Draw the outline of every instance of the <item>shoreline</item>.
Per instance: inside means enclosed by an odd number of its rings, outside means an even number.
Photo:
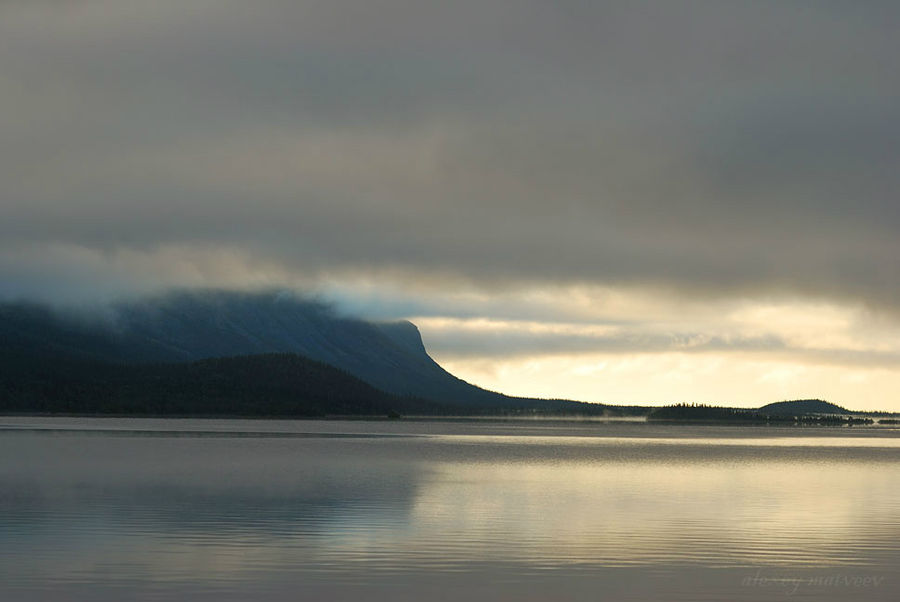
[[[327,415],[323,416],[283,415],[199,414],[130,414],[10,412],[0,414],[0,420],[10,418],[138,419],[143,420],[233,420],[264,421],[319,421],[400,422],[509,422],[513,423],[546,422],[582,424],[591,423],[640,424],[666,426],[711,426],[801,428],[821,427],[838,428],[900,428],[900,422],[886,417],[882,423],[877,417],[854,417],[852,422],[848,420],[819,420],[812,418],[805,420],[776,419],[768,420],[663,419],[649,419],[645,416],[614,416],[520,415],[407,415],[396,417],[381,415]]]

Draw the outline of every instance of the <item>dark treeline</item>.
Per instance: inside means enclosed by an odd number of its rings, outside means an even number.
[[[683,403],[653,409],[648,415],[648,419],[655,420],[704,420],[727,421],[765,421],[767,417],[753,410],[698,404],[687,404]]]
[[[784,413],[770,414],[760,410],[714,406],[702,404],[677,404],[653,409],[648,416],[648,420],[673,421],[756,423],[777,423],[792,424],[796,423],[809,424],[835,425],[872,424],[873,420],[869,418],[863,418],[845,415],[829,414],[805,414],[801,412],[793,415]]]
[[[336,368],[295,354],[272,354],[208,359],[187,363],[157,364],[117,364],[57,357],[31,357],[20,354],[0,353],[0,412],[150,415],[226,415],[271,416],[379,415],[448,413],[445,407],[432,402],[387,394]]]

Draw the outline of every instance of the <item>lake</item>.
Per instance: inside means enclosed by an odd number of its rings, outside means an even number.
[[[459,421],[306,421],[46,418],[0,417],[0,600],[467,600],[659,600],[894,600],[900,597],[900,430],[895,428],[761,427],[659,425],[640,423],[463,420]]]

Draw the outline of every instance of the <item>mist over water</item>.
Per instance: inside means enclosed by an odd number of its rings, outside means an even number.
[[[0,429],[0,598],[14,600],[175,600],[179,599],[274,600],[444,600],[890,600],[900,591],[900,430],[890,429],[707,427],[617,423],[280,421],[3,418]]]

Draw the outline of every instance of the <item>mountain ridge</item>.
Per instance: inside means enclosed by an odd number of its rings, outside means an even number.
[[[375,322],[339,315],[330,305],[281,292],[242,292],[208,290],[178,292],[115,304],[102,314],[89,316],[60,313],[36,304],[3,304],[0,308],[0,350],[54,358],[70,358],[114,364],[181,363],[213,358],[280,353],[296,354],[338,368],[387,393],[398,396],[419,398],[468,409],[483,408],[513,409],[518,408],[562,409],[597,413],[605,406],[564,400],[543,400],[511,397],[477,387],[447,372],[428,355],[417,326],[407,321]]]

